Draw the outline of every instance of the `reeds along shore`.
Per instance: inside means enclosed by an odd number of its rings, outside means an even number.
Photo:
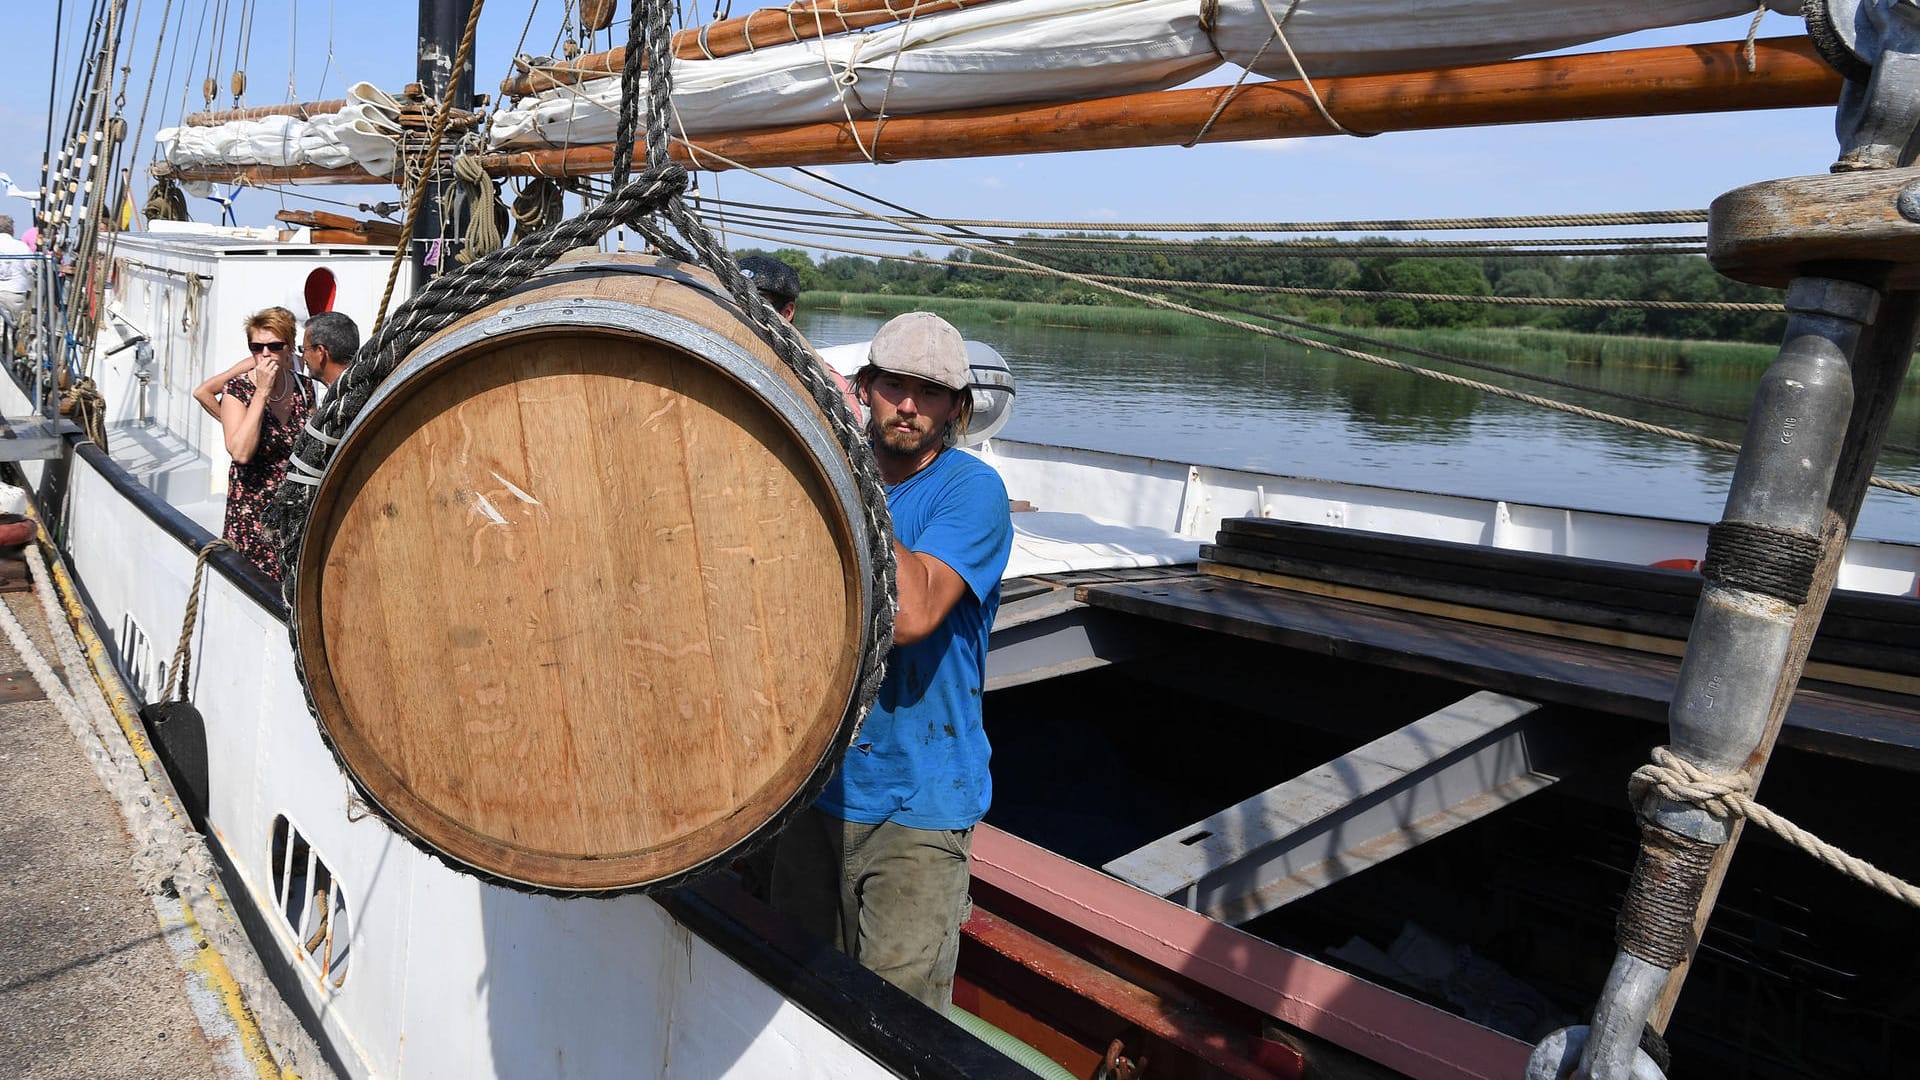
[[[1777,345],[1764,343],[1678,340],[1521,327],[1409,328],[1372,326],[1351,328],[1366,337],[1467,359],[1642,368],[1675,371],[1761,371],[1776,357]],[[926,310],[961,320],[1057,326],[1107,333],[1183,336],[1232,335],[1242,331],[1185,313],[1155,308],[1058,304],[909,295],[818,291],[802,294],[800,307],[885,317],[911,310]],[[1318,310],[1291,317],[1329,324],[1328,311]],[[1281,331],[1319,337],[1290,325],[1278,324]],[[1908,381],[1920,384],[1920,369]]]

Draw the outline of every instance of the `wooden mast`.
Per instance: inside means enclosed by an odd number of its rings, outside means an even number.
[[[1756,42],[1754,71],[1747,71],[1739,42],[1650,48],[1491,63],[1409,73],[1330,78],[1313,83],[1329,110],[1349,131],[1408,131],[1505,124],[1834,105],[1842,80],[1820,60],[1804,36]],[[717,154],[743,166],[768,167],[858,162],[869,159],[889,162],[1317,136],[1334,133],[1298,82],[1269,82],[1239,89],[1211,88],[1150,92],[1083,101],[955,110],[869,121],[807,124],[700,135],[695,143],[707,156],[676,143],[675,158],[711,170],[729,167]],[[583,176],[610,172],[614,147],[596,144],[578,147],[489,153],[483,161],[494,176]],[[303,182],[366,183],[375,178],[361,169],[331,170],[312,167],[198,167],[159,171],[182,179],[270,183]]]

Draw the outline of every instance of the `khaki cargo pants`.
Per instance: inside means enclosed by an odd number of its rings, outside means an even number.
[[[936,831],[914,829],[889,822],[873,825],[844,821],[811,808],[796,818],[777,842],[772,884],[772,904],[811,932],[942,1014],[951,1000],[961,927],[971,909],[968,896],[971,829]]]

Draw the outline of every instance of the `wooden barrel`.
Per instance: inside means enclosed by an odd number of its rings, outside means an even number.
[[[494,876],[554,891],[638,888],[702,868],[751,840],[836,762],[856,684],[873,562],[850,464],[806,392],[704,271],[660,259],[598,255],[559,263],[516,293],[467,318],[416,349],[351,422],[313,502],[296,586],[301,666],[326,734],[362,792],[418,839],[447,857]]]

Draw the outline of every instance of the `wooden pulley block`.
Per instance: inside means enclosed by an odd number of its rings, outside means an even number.
[[[581,0],[580,9],[580,18],[582,27],[587,30],[598,31],[607,29],[612,23],[616,7],[616,0]]]

